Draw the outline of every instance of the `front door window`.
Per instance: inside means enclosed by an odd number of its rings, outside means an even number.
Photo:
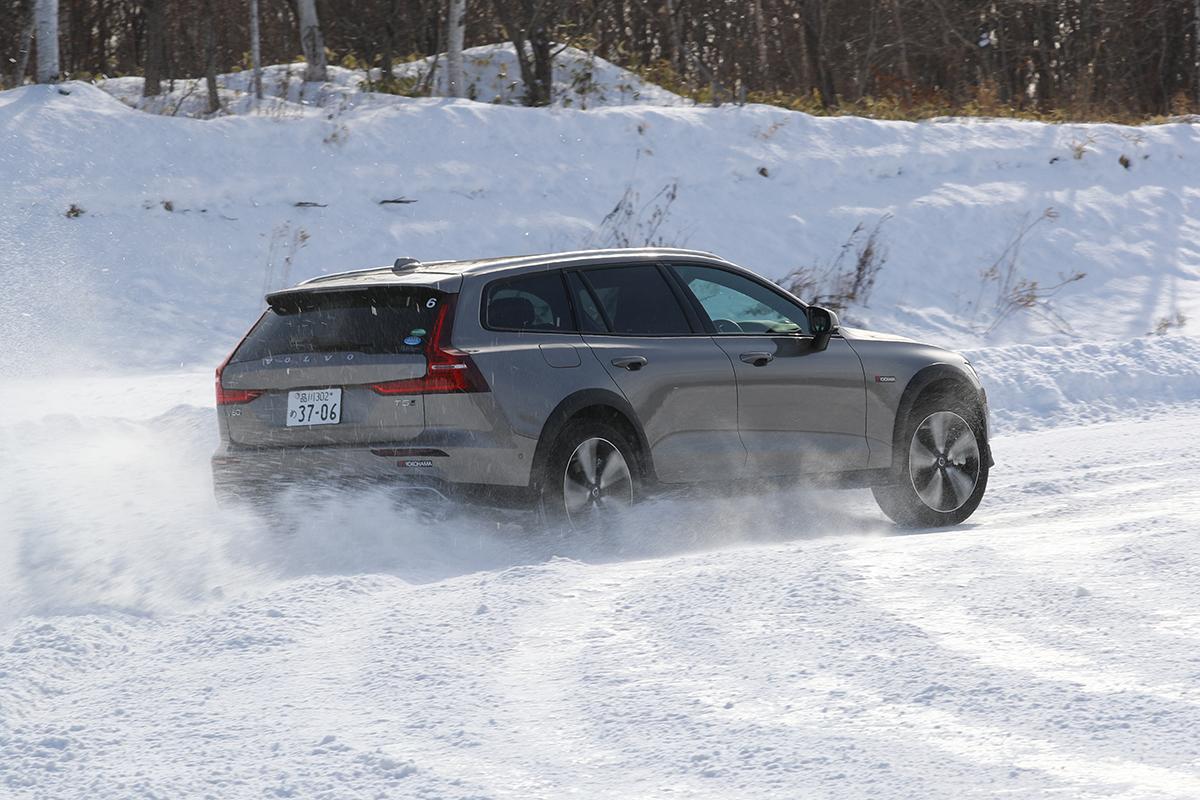
[[[675,266],[675,271],[704,309],[714,326],[717,334],[752,334],[759,335],[810,334],[807,318],[803,309],[783,296],[748,278],[721,269],[690,265]]]

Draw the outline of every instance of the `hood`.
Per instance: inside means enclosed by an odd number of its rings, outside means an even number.
[[[898,335],[845,326],[839,326],[838,331],[850,340],[867,341],[885,341],[916,344],[926,344],[907,337]]]

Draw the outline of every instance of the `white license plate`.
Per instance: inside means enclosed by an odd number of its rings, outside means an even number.
[[[288,396],[286,427],[337,424],[340,420],[342,388],[337,388],[290,391]]]

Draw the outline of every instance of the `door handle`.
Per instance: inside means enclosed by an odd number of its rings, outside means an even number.
[[[774,354],[767,352],[749,352],[740,354],[740,360],[748,364],[756,366],[764,366],[774,360]]]
[[[629,356],[612,359],[611,363],[613,366],[625,369],[629,371],[638,371],[648,363],[647,359],[642,356]]]

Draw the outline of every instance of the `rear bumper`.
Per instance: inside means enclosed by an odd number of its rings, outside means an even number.
[[[239,496],[269,493],[273,487],[296,484],[390,484],[405,487],[436,487],[474,486],[527,487],[530,482],[530,467],[536,442],[517,437],[502,443],[486,441],[483,437],[471,437],[468,441],[422,436],[418,440],[369,446],[246,448],[223,442],[212,458],[214,488],[219,496]]]

